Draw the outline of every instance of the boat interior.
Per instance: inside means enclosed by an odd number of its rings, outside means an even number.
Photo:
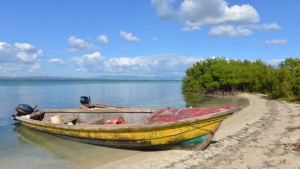
[[[104,110],[98,111],[92,111],[80,109],[70,109],[66,110],[44,110],[36,111],[30,114],[30,119],[41,121],[47,123],[67,125],[101,125],[118,124],[116,125],[123,124],[140,124],[144,123],[149,120],[149,119],[153,114],[156,110],[150,110],[146,111],[144,108],[142,112],[138,112],[138,109],[130,111],[127,108],[126,111],[105,112]]]

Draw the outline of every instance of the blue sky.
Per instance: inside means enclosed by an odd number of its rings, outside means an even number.
[[[0,0],[0,76],[52,76],[75,77],[93,77],[105,75],[121,76],[125,75],[152,76],[175,76],[182,77],[187,67],[200,60],[219,56],[231,59],[252,60],[260,59],[268,63],[275,65],[287,57],[299,58],[300,47],[298,15],[300,17],[299,2],[295,0],[286,2],[280,1],[245,0],[144,0],[104,0],[100,1],[92,0],[88,1],[78,0],[51,0],[46,1],[30,0]]]

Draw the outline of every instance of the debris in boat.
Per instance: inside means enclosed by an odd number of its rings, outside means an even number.
[[[50,119],[52,124],[59,124],[63,121],[62,120],[60,115],[54,115],[56,116],[50,117]]]
[[[108,120],[104,123],[107,124],[115,124],[119,125],[120,124],[124,124],[124,122],[125,122],[123,117],[119,117],[114,119]]]
[[[20,117],[27,119],[30,119],[30,115],[25,115],[23,116]]]

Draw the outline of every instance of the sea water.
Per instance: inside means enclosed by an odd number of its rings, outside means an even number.
[[[91,102],[132,107],[148,107],[152,108],[171,107],[179,108],[190,107],[211,107],[227,105],[235,105],[246,106],[247,100],[235,97],[204,97],[197,93],[182,93],[181,88],[182,81],[144,81],[98,80],[0,80],[0,169],[15,168],[13,169],[56,168],[93,168],[102,164],[106,163],[140,153],[140,151],[134,150],[128,150],[104,147],[75,142],[56,137],[45,133],[29,129],[11,120],[11,115],[15,113],[15,107],[20,103],[31,105],[32,107],[37,106],[37,109],[66,108],[78,108],[80,96],[91,96]]]

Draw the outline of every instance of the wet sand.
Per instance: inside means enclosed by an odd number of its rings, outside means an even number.
[[[253,169],[260,168],[287,168],[300,169],[300,105],[291,103],[275,101],[266,99],[264,95],[244,94],[240,95],[249,99],[250,105],[223,122],[217,133],[215,135],[214,140],[206,150],[202,151],[174,150],[150,152],[143,152],[96,167],[98,169],[102,168],[117,169],[124,168],[122,169],[157,168],[193,168],[197,169],[220,168],[224,169],[241,168]]]

